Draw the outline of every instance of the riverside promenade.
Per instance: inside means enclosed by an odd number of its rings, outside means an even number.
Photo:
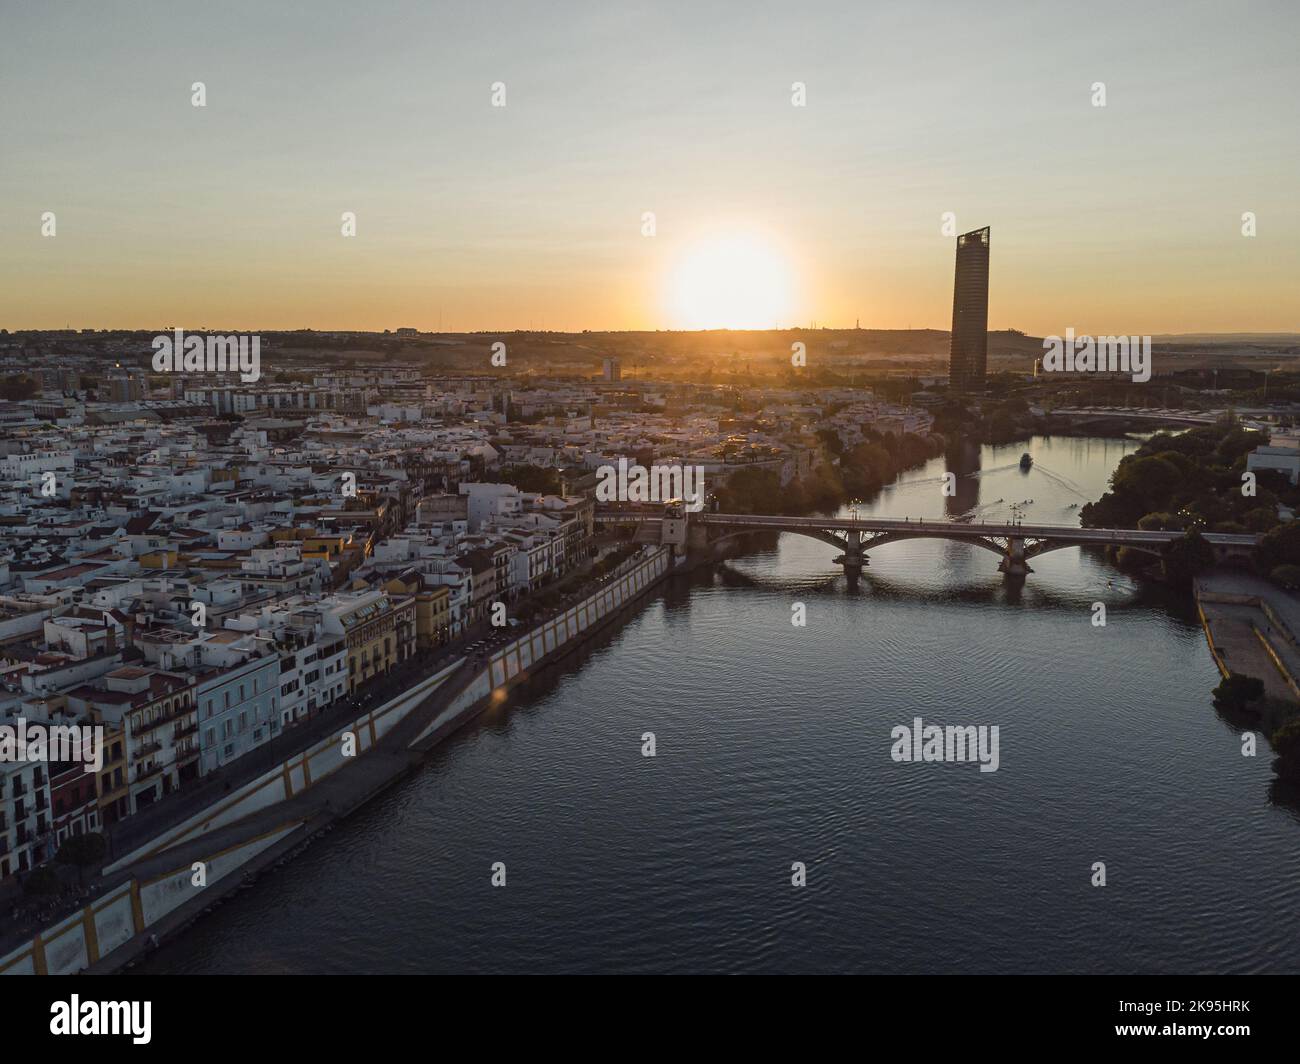
[[[1300,702],[1300,599],[1262,578],[1246,572],[1224,569],[1212,571],[1197,578],[1194,586],[1198,610],[1211,652],[1222,674],[1239,673],[1259,678],[1264,684],[1266,697],[1289,702]]]
[[[549,615],[540,624],[484,653],[461,657],[352,720],[319,741],[239,787],[221,788],[221,797],[165,833],[150,838],[109,865],[78,908],[13,942],[0,944],[0,973],[110,972],[130,963],[264,870],[279,863],[388,786],[417,768],[436,744],[491,705],[503,703],[510,688],[571,653],[603,629],[618,623],[652,587],[674,570],[670,552],[658,547],[644,549],[609,575],[591,583],[582,597]],[[345,737],[357,745],[356,757],[340,751]],[[206,883],[195,883],[197,868],[202,868]]]

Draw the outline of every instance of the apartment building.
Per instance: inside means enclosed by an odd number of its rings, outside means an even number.
[[[318,625],[311,627],[286,628],[276,639],[275,647],[280,656],[280,673],[279,710],[281,727],[311,717],[347,693],[347,648],[345,639],[334,636],[326,637]]]
[[[196,673],[197,722],[199,730],[200,772],[205,775],[236,760],[250,751],[270,741],[281,732],[282,722],[279,711],[281,657],[269,651],[259,656],[251,653],[238,655],[233,664],[202,666]]]
[[[111,822],[136,812],[170,794],[198,775],[199,750],[195,712],[195,676],[126,664],[103,675],[94,685],[86,684],[67,692],[68,710],[106,728],[106,745],[122,742],[123,762],[107,761],[100,772],[100,798],[106,819]],[[117,767],[124,770],[119,778],[116,773]]]
[[[338,594],[322,601],[319,606],[325,636],[342,636],[346,645],[348,693],[383,674],[414,655],[416,643],[416,603],[413,596],[400,596],[381,591]]]

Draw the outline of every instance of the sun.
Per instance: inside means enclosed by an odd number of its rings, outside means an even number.
[[[713,234],[688,245],[677,257],[667,274],[666,307],[673,326],[680,329],[768,329],[793,319],[794,286],[788,260],[773,244],[758,233]]]

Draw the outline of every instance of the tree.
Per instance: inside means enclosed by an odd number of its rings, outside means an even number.
[[[1116,493],[1139,504],[1144,513],[1164,509],[1182,478],[1181,470],[1167,458],[1151,456],[1138,459],[1132,462],[1121,462],[1111,481]]]
[[[817,430],[816,435],[828,452],[836,456],[842,455],[844,448],[839,433],[832,429],[825,428]]]
[[[1261,571],[1270,572],[1281,565],[1300,565],[1300,522],[1289,521],[1274,528],[1264,534],[1257,548],[1257,563]]]
[[[1163,557],[1165,575],[1172,582],[1179,585],[1187,585],[1200,573],[1214,565],[1214,550],[1201,534],[1193,529],[1188,531],[1180,538],[1171,542],[1166,548]]]
[[[841,469],[845,490],[855,497],[864,498],[872,494],[894,478],[896,473],[893,457],[882,443],[868,441],[854,447],[842,460]]]
[[[25,375],[17,375],[4,379],[0,384],[0,398],[9,401],[19,401],[32,398],[38,391],[36,383],[33,379]]]
[[[543,494],[559,494],[561,489],[561,478],[558,469],[525,464],[505,466],[498,475],[500,482],[510,484],[525,492],[535,492]]]
[[[107,852],[106,840],[102,834],[90,832],[68,836],[58,850],[55,859],[58,863],[73,865],[78,869],[78,882],[81,883],[85,869],[96,866],[102,862]]]
[[[1174,516],[1167,512],[1162,511],[1148,513],[1138,521],[1138,530],[1149,531],[1160,531],[1176,527]]]
[[[1241,518],[1241,522],[1250,532],[1263,533],[1268,532],[1279,525],[1280,521],[1275,510],[1267,507],[1255,507],[1244,514]]]
[[[1026,433],[1024,420],[1011,410],[1004,407],[995,411],[987,421],[986,434],[988,441],[996,443],[1006,443],[1024,437]]]
[[[1229,673],[1213,691],[1214,705],[1221,710],[1240,710],[1263,697],[1264,687],[1262,680],[1241,673]]]
[[[1274,514],[1278,501],[1285,501],[1282,491],[1271,486],[1262,473],[1259,479],[1257,497],[1241,494],[1244,454],[1263,441],[1260,433],[1243,430],[1235,423],[1225,422],[1175,435],[1160,432],[1120,462],[1111,480],[1111,490],[1082,509],[1081,518],[1085,527],[1131,527],[1155,525],[1152,514],[1173,514],[1166,528],[1211,527],[1231,521],[1253,531],[1266,531],[1277,523]]]
[[[1300,717],[1287,721],[1272,734],[1270,741],[1277,756],[1275,767],[1278,775],[1293,781],[1300,782]]]
[[[768,513],[783,496],[779,476],[770,470],[755,468],[748,468],[737,471],[717,493],[721,507],[727,513]]]
[[[42,865],[31,872],[23,883],[23,892],[30,896],[51,896],[62,892],[62,886],[56,871],[48,865]]]

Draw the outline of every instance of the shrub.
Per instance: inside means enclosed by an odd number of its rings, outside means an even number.
[[[48,866],[41,866],[32,871],[23,883],[23,892],[30,896],[48,896],[60,893],[62,889],[62,885],[55,870]]]
[[[1216,707],[1228,710],[1240,710],[1263,697],[1264,689],[1263,681],[1258,678],[1238,673],[1229,673],[1214,690],[1213,695]]]
[[[1300,718],[1295,718],[1284,724],[1272,734],[1270,741],[1277,756],[1275,768],[1279,776],[1295,781],[1300,781]]]

